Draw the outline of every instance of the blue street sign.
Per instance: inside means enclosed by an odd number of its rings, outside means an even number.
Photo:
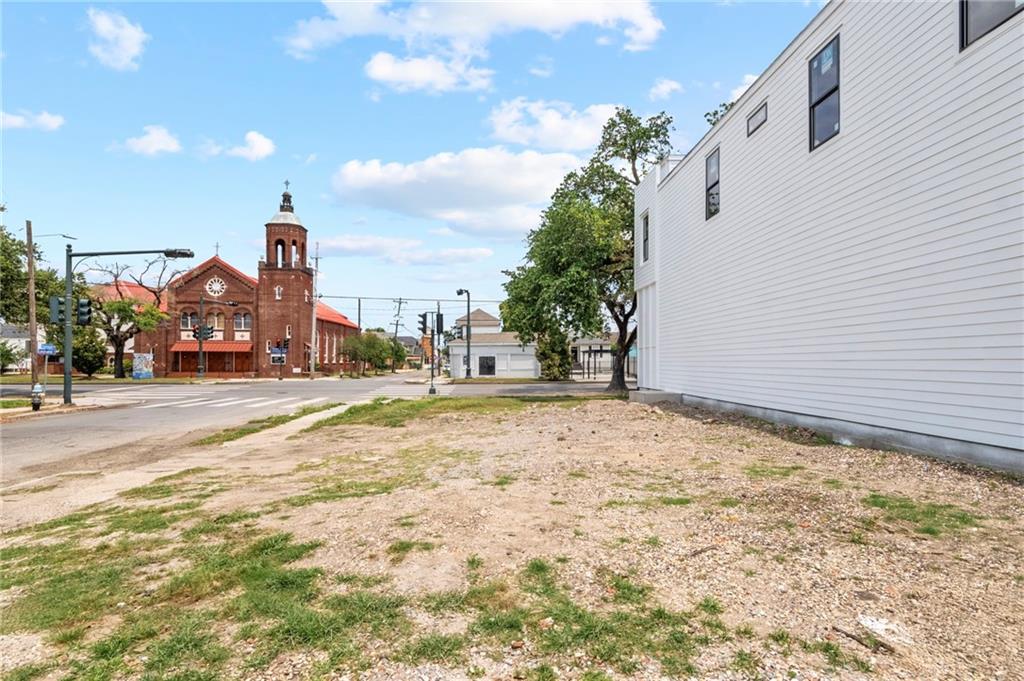
[[[48,356],[57,355],[57,349],[55,345],[47,343],[44,343],[39,346],[37,350],[37,355]]]
[[[271,355],[280,355],[282,356],[286,354],[286,352],[284,348],[278,347],[271,347]]]

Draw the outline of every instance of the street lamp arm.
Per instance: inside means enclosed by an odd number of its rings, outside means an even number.
[[[101,256],[124,255],[158,254],[171,258],[189,258],[194,257],[193,251],[188,249],[161,249],[159,250],[142,250],[120,251],[84,252],[70,252],[71,257],[96,257]]]

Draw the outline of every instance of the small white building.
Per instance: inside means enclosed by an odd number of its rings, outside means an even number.
[[[1024,28],[1024,2],[862,2],[830,1],[684,158],[672,158],[650,171],[636,190],[635,284],[638,291],[639,399],[681,399],[687,403],[736,409],[774,420],[808,426],[853,442],[886,446],[1024,471]]]
[[[468,319],[465,315],[455,321],[459,338],[448,343],[452,378],[464,378],[466,362],[466,326],[470,327],[471,376],[487,378],[537,378],[540,374],[540,367],[535,355],[536,344],[521,345],[516,333],[501,331],[501,323],[498,318],[479,308],[472,311]]]

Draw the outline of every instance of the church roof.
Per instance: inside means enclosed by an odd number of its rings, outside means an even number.
[[[318,301],[316,314],[318,320],[339,324],[355,329],[359,327],[343,314],[339,312],[322,302]]]
[[[169,287],[176,287],[212,266],[218,266],[234,275],[243,281],[248,283],[254,287],[258,285],[258,280],[246,274],[218,256],[219,255],[215,255],[189,270],[181,274],[170,283]]]
[[[279,207],[279,211],[271,218],[267,224],[288,224],[302,226],[301,220],[294,213],[294,209],[292,203],[292,196],[287,190],[289,183],[285,181],[286,191],[282,195],[282,202]]]

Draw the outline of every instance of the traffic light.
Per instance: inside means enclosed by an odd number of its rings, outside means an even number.
[[[57,296],[51,296],[49,300],[50,316],[50,323],[55,324],[64,324],[65,320],[65,302],[64,298]]]
[[[283,342],[283,347],[286,352],[289,348],[290,342],[290,338],[285,338]]]
[[[438,334],[443,334],[444,329],[443,320],[443,314],[439,312],[435,316],[435,327]]]
[[[428,313],[425,312],[418,315],[419,319],[419,330],[422,335],[427,335],[429,332],[428,322],[427,321]]]
[[[203,340],[209,340],[213,338],[214,332],[213,326],[205,325],[201,327],[201,333]]]
[[[92,310],[92,303],[90,299],[86,298],[80,298],[77,302],[77,310],[76,323],[81,326],[87,326],[91,324]]]
[[[193,338],[198,340],[200,336],[200,328],[197,324],[192,327],[192,336]]]

